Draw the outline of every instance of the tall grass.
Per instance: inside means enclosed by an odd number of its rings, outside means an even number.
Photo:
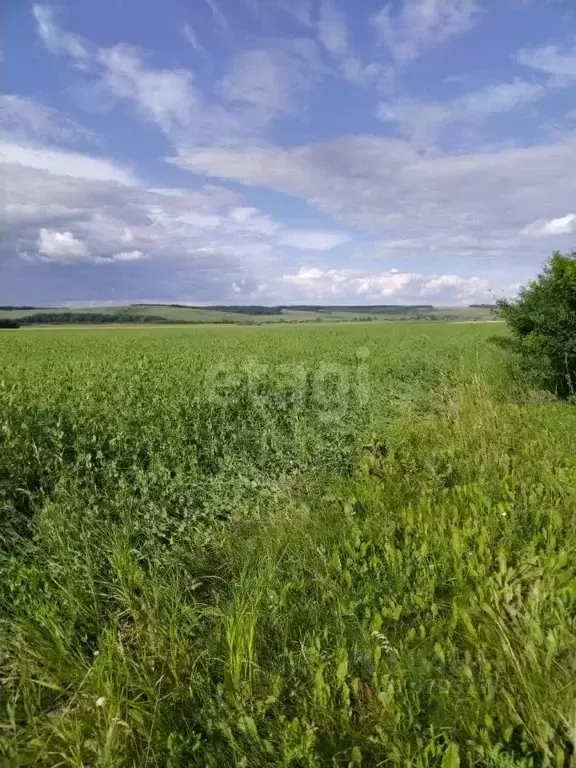
[[[510,766],[569,765],[576,736],[576,414],[573,407],[547,399],[510,377],[503,352],[487,344],[488,330],[476,326],[370,327],[42,333],[0,338],[4,367],[0,379],[0,511],[3,516],[0,634],[2,689],[0,748],[8,765],[117,766]],[[349,387],[314,390],[315,374],[323,364],[346,366]],[[356,387],[369,369],[369,395]],[[215,365],[224,376],[215,390]],[[263,365],[255,379],[245,371]]]

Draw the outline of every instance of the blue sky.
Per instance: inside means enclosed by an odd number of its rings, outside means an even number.
[[[10,0],[4,5],[4,95],[1,102],[2,240],[0,247],[0,304],[58,304],[145,301],[205,303],[399,303],[468,304],[512,294],[536,273],[551,251],[576,248],[576,7],[572,0],[195,0],[85,0],[39,4]]]

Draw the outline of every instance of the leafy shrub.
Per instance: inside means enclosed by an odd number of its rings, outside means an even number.
[[[499,312],[514,334],[516,341],[516,347],[526,365],[540,377],[549,387],[562,396],[574,395],[576,388],[576,250],[569,254],[555,253],[537,279],[521,290],[518,300],[514,302],[505,301],[499,302]]]

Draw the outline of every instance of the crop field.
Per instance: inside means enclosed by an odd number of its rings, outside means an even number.
[[[25,766],[312,768],[319,766],[484,766],[571,766],[576,742],[576,408],[539,391],[518,375],[506,351],[489,338],[506,332],[494,324],[402,323],[283,325],[0,332],[0,765]]]

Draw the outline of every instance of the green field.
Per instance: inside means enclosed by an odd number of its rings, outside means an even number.
[[[573,759],[576,719],[576,409],[530,387],[490,336],[506,332],[495,324],[403,323],[237,327],[0,332],[0,756],[9,766],[196,766],[200,767],[435,766],[568,766]]]
[[[63,317],[59,322],[66,322],[64,318],[69,314],[72,321],[74,315],[108,315],[116,318],[116,322],[122,322],[122,316],[128,316],[130,323],[139,318],[156,318],[161,322],[202,324],[207,323],[233,323],[237,324],[329,322],[360,320],[388,321],[393,320],[426,320],[485,321],[494,319],[494,314],[489,307],[436,307],[432,308],[386,307],[376,312],[366,308],[327,307],[310,309],[283,307],[278,314],[269,314],[251,313],[245,308],[241,311],[234,311],[233,307],[225,309],[204,307],[193,307],[145,304],[95,307],[27,309],[0,309],[0,319],[23,320],[32,316],[46,317],[55,313]]]

